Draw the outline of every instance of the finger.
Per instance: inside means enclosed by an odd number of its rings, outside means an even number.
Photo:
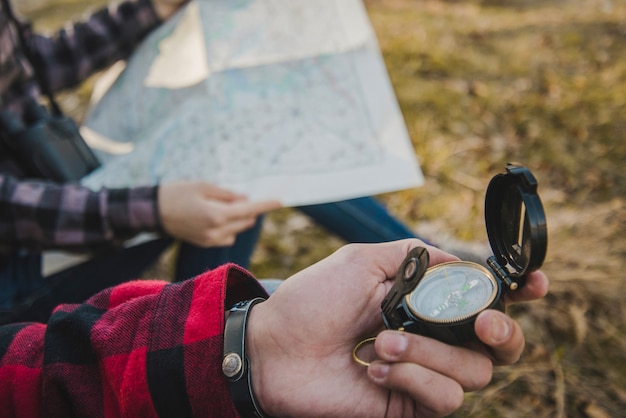
[[[209,183],[201,183],[202,191],[205,197],[217,200],[220,200],[228,202],[243,201],[247,200],[246,196],[242,194],[234,192],[230,190],[224,189]]]
[[[445,416],[456,410],[462,405],[464,398],[464,390],[456,381],[415,363],[389,363],[377,361],[368,366],[368,376],[374,383],[387,388],[394,392],[406,393],[422,408],[430,412],[427,416]]]
[[[538,270],[528,274],[525,285],[519,288],[518,290],[510,292],[506,292],[505,299],[507,303],[511,303],[527,301],[538,299],[545,296],[547,294],[549,286],[549,281],[546,275],[541,271]]]
[[[206,231],[198,245],[204,247],[213,247],[230,246],[234,244],[238,234],[250,228],[255,224],[256,220],[255,218],[231,221],[218,227],[212,228]]]
[[[257,215],[281,208],[282,206],[281,202],[276,200],[268,200],[264,201],[256,201],[250,204],[250,210],[252,214]]]
[[[491,361],[487,356],[467,348],[452,346],[433,339],[409,333],[393,331],[384,331],[377,336],[375,344],[376,352],[380,359],[387,362],[405,362],[418,364],[455,381],[466,391],[473,391],[483,388],[491,379],[492,365]]]
[[[461,260],[458,257],[448,253],[436,247],[428,245],[422,245],[427,248],[429,255],[430,260],[429,261],[429,266],[432,266],[446,262],[457,261]]]
[[[228,210],[229,216],[232,219],[240,219],[254,217],[272,210],[273,210],[283,207],[279,201],[262,201],[250,202],[247,201],[243,202],[237,202],[230,206]]]
[[[256,223],[257,219],[256,217],[249,217],[247,218],[232,220],[214,229],[215,235],[223,236],[236,235],[252,227]]]
[[[524,349],[525,342],[523,333],[519,325],[512,318],[501,312],[494,310],[487,310],[480,313],[477,318],[475,324],[475,330],[476,334],[481,341],[489,347],[489,352],[495,365],[505,365],[512,364],[518,361]]]
[[[412,238],[382,243],[372,244],[352,244],[344,246],[335,254],[342,263],[351,262],[350,260],[355,259],[354,262],[360,263],[362,258],[367,258],[367,264],[383,271],[379,276],[384,280],[394,278],[399,267],[409,252],[414,248],[419,246],[427,248],[430,258],[430,265],[438,264],[444,262],[458,260],[458,258],[439,249],[426,244],[420,240]]]

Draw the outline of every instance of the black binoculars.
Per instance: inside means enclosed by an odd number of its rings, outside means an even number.
[[[59,182],[67,182],[76,181],[100,166],[98,159],[82,137],[76,124],[72,119],[63,115],[52,115],[46,107],[33,99],[26,102],[23,117],[18,117],[9,110],[0,111],[0,140],[6,150],[16,158],[27,175],[31,177],[51,180]]]

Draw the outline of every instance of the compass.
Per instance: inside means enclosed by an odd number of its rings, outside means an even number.
[[[499,294],[497,282],[487,269],[469,262],[454,262],[439,265],[431,269],[418,285],[421,291],[409,293],[410,303],[415,315],[425,320],[443,323],[460,320],[470,313],[486,309]]]
[[[504,293],[515,291],[524,285],[527,275],[541,266],[545,257],[547,246],[547,230],[544,210],[537,192],[537,181],[530,171],[522,165],[509,163],[506,168],[506,172],[495,176],[488,185],[485,201],[485,221],[490,244],[494,254],[486,260],[486,266],[473,262],[461,261],[444,263],[428,268],[429,260],[428,250],[420,246],[411,250],[399,268],[394,285],[381,304],[385,327],[424,335],[452,344],[459,345],[475,339],[474,322],[479,313],[486,309],[496,309],[505,312]]]

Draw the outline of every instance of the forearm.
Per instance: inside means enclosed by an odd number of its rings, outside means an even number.
[[[158,25],[161,21],[149,0],[128,0],[115,5],[104,8],[92,14],[86,19],[74,22],[70,29],[65,28],[50,37],[33,34],[29,39],[35,60],[40,67],[52,90],[58,90],[76,85],[95,72],[108,66],[121,59],[126,59],[147,33]]]
[[[154,231],[160,229],[156,203],[156,187],[92,191],[79,185],[61,185],[49,182],[35,181],[21,181],[9,176],[0,175],[0,243],[5,247],[38,250],[47,248],[86,249],[128,238],[141,231]]]
[[[103,410],[116,411],[123,416],[157,416],[174,415],[216,417],[235,417],[236,413],[228,394],[227,383],[221,372],[225,300],[244,299],[264,294],[256,281],[242,269],[230,264],[206,273],[194,279],[175,285],[154,281],[131,282],[99,293],[83,305],[63,306],[55,312],[45,329],[43,325],[18,325],[0,327],[0,377],[4,383],[0,386],[0,409],[10,417],[35,417],[55,412],[57,416],[100,415]]]

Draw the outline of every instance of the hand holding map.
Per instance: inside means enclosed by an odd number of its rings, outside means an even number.
[[[365,9],[360,0],[251,0],[235,2],[219,0],[195,0],[148,36],[116,80],[90,111],[85,122],[87,141],[91,130],[101,137],[100,143],[90,142],[103,162],[102,168],[83,179],[88,187],[121,187],[184,179],[203,180],[247,196],[252,200],[278,199],[285,205],[301,205],[327,202],[414,187],[424,182]]]

